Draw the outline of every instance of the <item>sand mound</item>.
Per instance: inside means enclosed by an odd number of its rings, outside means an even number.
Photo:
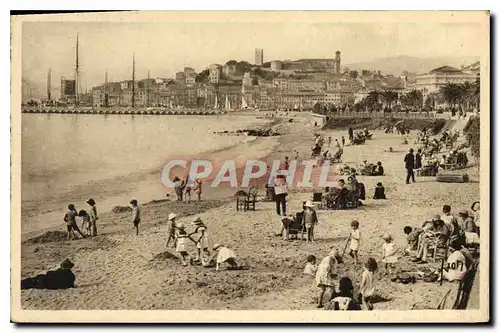
[[[28,239],[27,243],[28,242],[34,244],[43,243],[56,242],[63,241],[67,240],[67,236],[68,237],[66,232],[56,231],[47,231],[41,235],[33,238]]]
[[[131,212],[132,210],[132,208],[127,206],[115,206],[112,210],[112,212],[116,214],[120,213]]]
[[[166,260],[178,260],[179,258],[174,254],[168,251],[164,251],[166,252],[162,252],[156,255],[155,256],[154,258],[149,261],[153,262],[156,261],[160,261],[162,262]]]

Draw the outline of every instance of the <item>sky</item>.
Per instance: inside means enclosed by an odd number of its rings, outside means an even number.
[[[131,78],[133,52],[136,60],[136,78],[147,77],[148,69],[153,77],[171,77],[185,66],[192,67],[197,71],[203,70],[211,63],[224,63],[230,59],[254,62],[254,48],[263,48],[265,61],[278,59],[323,58],[333,58],[337,50],[341,51],[343,64],[367,61],[379,58],[406,55],[418,57],[479,56],[480,52],[480,28],[478,24],[396,23],[356,23],[262,22],[240,22],[24,22],[22,28],[22,77],[44,90],[48,68],[52,69],[52,85],[59,88],[61,76],[73,76],[75,65],[75,47],[77,34],[79,34],[82,87],[88,89],[103,82],[107,70],[109,82]]]

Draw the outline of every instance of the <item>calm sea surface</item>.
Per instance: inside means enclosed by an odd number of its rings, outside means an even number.
[[[124,197],[141,197],[143,202],[165,194],[166,189],[160,182],[161,169],[169,158],[197,154],[208,151],[226,148],[250,139],[244,136],[220,136],[210,132],[241,129],[253,123],[265,122],[252,116],[156,116],[100,115],[22,114],[22,231],[33,231],[59,224],[64,210],[68,203],[74,203],[78,209],[86,208],[85,201],[90,197],[95,198],[99,207],[107,209],[116,204],[126,205],[128,201],[124,201]]]

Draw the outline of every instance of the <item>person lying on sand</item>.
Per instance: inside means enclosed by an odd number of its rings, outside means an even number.
[[[229,265],[228,269],[236,269],[240,268],[236,261],[236,255],[234,251],[220,244],[216,244],[212,247],[214,252],[210,258],[206,261],[202,259],[202,263],[204,267],[213,267],[215,264],[216,271],[220,271],[220,264],[225,263]]]
[[[60,268],[53,270],[49,270],[47,273],[38,275],[34,277],[26,278],[21,281],[21,289],[66,289],[74,287],[76,278],[71,269],[75,266],[68,258],[61,263]]]

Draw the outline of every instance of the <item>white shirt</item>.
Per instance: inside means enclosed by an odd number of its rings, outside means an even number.
[[[460,250],[454,252],[448,257],[447,264],[447,270],[448,268],[447,275],[448,280],[452,281],[457,280],[461,280],[465,274],[467,270],[465,257]]]
[[[351,231],[351,241],[350,248],[353,250],[358,250],[359,246],[360,234],[360,229],[356,229]]]
[[[373,294],[375,289],[374,284],[374,277],[373,272],[371,272],[365,269],[362,274],[362,278],[361,285],[364,286],[360,289],[360,293],[365,297],[374,295]]]
[[[447,225],[451,225],[453,220],[456,218],[452,215],[451,214],[449,215],[442,214],[441,217],[441,218],[444,222]]]

